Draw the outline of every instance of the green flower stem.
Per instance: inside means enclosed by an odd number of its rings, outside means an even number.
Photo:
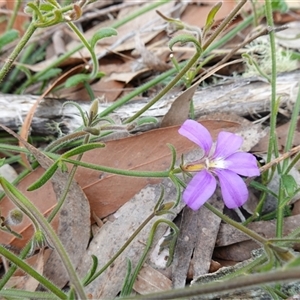
[[[146,105],[139,111],[125,121],[125,123],[129,123],[136,119],[137,118],[146,111],[165,95],[185,74],[197,61],[201,54],[198,50],[196,53],[191,59],[182,69],[166,87],[160,92]]]
[[[158,172],[150,171],[135,171],[129,170],[119,169],[103,166],[91,164],[71,159],[63,158],[61,158],[62,161],[76,165],[86,168],[95,170],[109,173],[119,175],[135,177],[139,177],[160,178],[164,178],[169,177],[170,172],[171,172],[170,170],[164,171],[156,171]],[[179,169],[174,169],[176,170],[172,170],[172,174],[173,173],[178,173],[182,171]]]
[[[161,74],[148,82],[137,88],[133,91],[118,100],[99,114],[100,117],[106,116],[129,101],[134,97],[140,94],[146,90],[157,84],[161,82],[178,71],[176,67]],[[210,46],[203,52],[202,56],[205,56],[215,49],[220,47],[225,44],[229,40],[236,36],[236,34],[246,28],[254,20],[252,15],[239,24],[223,37]],[[178,68],[184,67],[188,62],[182,62],[178,64]],[[258,11],[261,15],[262,10]]]
[[[157,228],[160,223],[164,223],[174,230],[174,231],[177,237],[178,236],[179,230],[177,226],[172,222],[166,219],[158,219],[153,225],[152,227],[147,241],[146,246],[140,259],[131,277],[131,278],[125,288],[124,294],[122,293],[121,292],[121,296],[125,294],[126,295],[130,294],[132,290],[135,281],[143,265],[147,255],[152,245],[155,234]]]
[[[16,2],[15,0],[15,4],[14,8],[13,13],[8,19],[7,28],[6,26],[6,31],[8,31],[13,28],[13,25],[15,21],[18,14],[19,10],[21,7],[22,2],[21,0],[17,0]]]
[[[275,33],[272,29],[269,33],[270,40],[272,72],[271,77],[271,106],[270,129],[270,136],[268,149],[267,164],[271,160],[273,152],[277,156],[276,149],[278,149],[276,131],[277,120],[278,106],[276,98],[276,84],[277,78],[276,57]],[[278,200],[278,205],[276,221],[276,235],[279,239],[283,234],[283,227],[284,209],[280,208],[280,204],[282,200],[281,196]],[[273,15],[272,4],[270,0],[265,0],[265,13],[267,21],[267,25],[271,28],[274,28]],[[280,175],[280,168],[278,165],[278,171]],[[279,196],[284,195],[280,191]],[[279,189],[282,190],[282,187]]]
[[[83,288],[79,279],[73,267],[68,255],[65,250],[61,242],[55,233],[52,227],[36,207],[33,203],[32,203],[20,192],[11,184],[5,178],[1,177],[0,182],[3,188],[7,195],[16,205],[20,204],[20,203],[26,207],[28,211],[30,211],[34,218],[36,219],[43,230],[46,236],[51,242],[52,245],[55,249],[59,255],[68,273],[71,284],[73,284],[76,291],[80,299],[85,299],[86,297]]]
[[[236,16],[240,9],[244,6],[247,1],[248,0],[242,0],[238,2],[238,3],[235,7],[230,13],[222,22],[219,27],[215,30],[214,30],[212,34],[204,44],[203,46],[203,50],[206,50],[212,43],[220,34],[230,23]]]
[[[0,83],[4,78],[5,76],[9,71],[13,63],[19,54],[25,46],[29,40],[36,29],[36,25],[35,27],[34,23],[31,23],[23,36],[17,46],[16,46],[11,54],[6,60],[1,70],[0,71]]]
[[[161,74],[148,82],[137,88],[123,97],[118,100],[111,105],[100,113],[99,116],[102,117],[106,116],[111,113],[119,107],[120,107],[125,104],[129,101],[134,97],[138,95],[147,90],[153,86],[160,83],[164,80],[170,76],[171,76],[177,72],[176,68],[173,68]],[[186,62],[182,62],[184,63],[179,64],[179,66],[183,66],[187,63]]]
[[[62,291],[43,276],[41,275],[37,272],[29,265],[11,252],[6,249],[1,245],[0,246],[0,254],[7,258],[10,261],[18,267],[34,278],[55,295],[61,299],[67,299],[67,295],[62,292]],[[1,296],[1,292],[0,290],[0,294]]]
[[[1,90],[2,93],[7,93],[10,91],[11,87],[16,85],[16,81],[18,80],[18,74],[19,74],[21,70],[18,66],[11,71],[7,80],[3,82],[3,87]],[[19,60],[20,63],[24,63],[25,64],[28,60],[29,56],[32,55],[33,52],[35,47],[36,47],[36,43],[31,43],[25,48]],[[37,53],[33,54],[36,55],[36,54]]]
[[[221,293],[225,293],[230,291],[234,291],[238,290],[242,288],[248,288],[257,286],[261,286],[263,284],[271,284],[275,282],[282,282],[299,280],[300,267],[296,267],[287,269],[282,269],[274,271],[258,274],[253,274],[245,276],[241,276],[230,280],[223,281],[219,281],[206,284],[196,284],[190,287],[179,289],[171,290],[159,293],[155,293],[139,296],[133,296],[122,298],[128,300],[162,300],[189,299],[193,296],[201,296],[212,294]]]
[[[48,222],[51,222],[54,218],[62,206],[68,194],[69,190],[74,178],[78,165],[74,164],[68,176],[68,180],[67,181],[63,192],[60,198],[57,203],[57,204],[51,212],[48,218]],[[84,140],[83,143],[83,144],[87,144],[89,143],[90,135],[86,135]],[[80,161],[83,155],[83,153],[82,153],[77,156],[77,160],[75,161]]]
[[[247,27],[253,22],[254,17],[255,16],[251,15],[248,17],[236,26],[229,32],[222,37],[214,43],[208,46],[204,51],[202,55],[203,56],[209,55],[214,49],[219,48],[227,42],[233,38],[239,33]],[[258,13],[260,17],[263,13],[263,9],[259,9],[257,13]]]
[[[222,213],[217,209],[213,206],[207,202],[204,205],[205,207],[215,214],[225,222],[231,225],[250,237],[252,239],[257,242],[258,242],[264,246],[265,245],[269,244],[269,241],[250,229],[239,223],[233,220],[227,216]]]
[[[5,297],[1,299],[35,299],[42,300],[40,299],[47,300],[51,300],[55,299],[53,293],[44,292],[40,292],[36,291],[32,292],[22,290],[12,289],[2,289],[4,290],[0,290],[0,296]],[[67,298],[62,298],[58,297],[58,299],[69,299]]]
[[[40,77],[46,73],[51,69],[56,67],[63,62],[72,55],[80,50],[85,46],[81,43],[73,48],[73,49],[58,57],[55,61],[48,65],[48,67],[34,75],[21,86],[21,90],[23,90],[39,79]],[[155,1],[148,6],[138,10],[129,15],[121,20],[117,21],[111,26],[112,28],[116,29],[137,17],[153,9],[170,1],[171,0],[165,0],[161,1]],[[73,7],[71,4],[70,6],[63,8],[62,7],[62,12],[69,10]],[[49,15],[47,14],[44,16],[46,17]],[[0,83],[1,81],[1,76],[0,78]]]
[[[79,38],[81,41],[84,47],[88,48],[87,49],[90,53],[92,59],[93,67],[92,73],[90,73],[90,78],[94,78],[98,74],[99,66],[97,58],[93,48],[92,48],[90,44],[86,39],[85,37],[77,27],[77,26],[72,23],[73,22],[67,22],[68,25]]]
[[[300,87],[299,85],[298,92],[294,108],[292,114],[291,118],[290,123],[288,134],[285,147],[285,152],[289,152],[292,147],[294,134],[296,130],[297,122],[299,116],[300,108]],[[282,168],[285,173],[289,160],[285,159],[283,163],[283,168]]]
[[[108,262],[96,273],[85,282],[84,283],[85,287],[86,286],[94,280],[104,272],[117,258],[126,248],[141,231],[156,215],[156,213],[154,212],[148,216],[139,226],[136,230],[130,237],[126,242]]]

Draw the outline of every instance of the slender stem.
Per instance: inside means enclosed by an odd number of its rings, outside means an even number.
[[[68,26],[72,29],[79,38],[83,44],[88,50],[90,53],[92,59],[93,65],[93,70],[91,74],[90,75],[91,78],[94,78],[97,74],[98,73],[99,67],[98,61],[94,51],[90,45],[90,44],[86,39],[85,37],[77,27],[77,26],[72,23],[73,22],[67,22]]]
[[[60,289],[53,284],[43,276],[33,269],[33,268],[20,258],[15,255],[11,252],[6,249],[1,245],[0,246],[0,254],[7,258],[10,261],[28,274],[34,278],[39,282],[46,288],[61,299],[67,299],[67,295],[63,293]]]
[[[200,296],[219,293],[225,293],[231,291],[235,291],[244,288],[248,288],[265,284],[277,282],[281,282],[299,280],[300,267],[293,267],[295,268],[277,270],[266,273],[257,274],[242,276],[228,280],[224,281],[219,281],[203,285],[198,285],[196,284],[188,288],[178,289],[167,291],[160,293],[156,293],[139,296],[131,297],[126,297],[123,299],[130,300],[154,300],[152,299],[161,300],[166,300],[185,299],[189,299],[193,296]]]
[[[204,204],[207,209],[208,209],[219,217],[225,222],[231,225],[250,237],[252,239],[257,242],[258,242],[263,245],[264,245],[268,244],[268,240],[264,238],[260,235],[248,228],[244,226],[244,225],[233,220],[227,216],[223,214],[217,209],[213,206],[207,202]]]
[[[10,91],[11,87],[16,85],[16,81],[18,80],[18,75],[21,71],[21,70],[18,66],[12,70],[9,74],[9,77],[3,83],[3,87],[1,90],[2,93],[7,93]],[[33,51],[35,52],[34,55],[36,55],[36,51],[34,51],[35,46],[36,48],[36,43],[31,43],[25,48],[19,60],[19,63],[28,63],[28,59],[31,54],[32,56]],[[17,90],[14,94],[18,94]]]
[[[35,206],[31,201],[30,201],[10,183],[6,179],[1,176],[0,181],[5,191],[8,196],[16,205],[20,203],[25,206],[26,206],[27,210],[31,212],[32,216],[37,220],[40,226],[43,230],[46,236],[51,242],[52,245],[55,249],[60,257],[68,273],[71,284],[73,284],[76,291],[80,299],[87,299],[80,281],[74,269],[71,261],[60,240],[51,226],[45,218]]]
[[[80,44],[76,46],[71,50],[60,56],[53,62],[41,71],[37,73],[34,75],[22,85],[22,89],[20,90],[23,90],[34,82],[38,80],[38,78],[39,78],[51,69],[54,68],[59,65],[68,58],[75,53],[83,48],[84,46],[81,42]],[[170,1],[171,0],[165,0],[161,1],[156,1],[152,3],[148,6],[138,10],[134,12],[126,17],[121,19],[121,20],[115,22],[111,27],[115,29],[116,29],[128,22],[141,15],[161,5]],[[62,8],[62,12],[68,10],[69,10],[74,6],[70,5]],[[46,13],[45,17],[49,16]],[[1,76],[0,78],[0,83],[1,81]]]
[[[213,33],[205,43],[203,46],[203,50],[206,50],[212,43],[220,34],[229,24],[236,16],[240,9],[244,6],[247,1],[248,0],[241,0],[230,13],[222,22],[220,25]]]
[[[134,97],[140,94],[146,90],[159,83],[160,83],[167,78],[177,72],[177,71],[176,67],[165,72],[139,87],[134,90],[118,100],[111,105],[107,108],[102,111],[99,115],[101,117],[106,116],[129,101]],[[187,63],[186,62],[182,62],[184,63],[179,64],[179,66],[183,66]]]
[[[64,190],[57,203],[57,204],[51,212],[48,218],[48,221],[51,222],[54,218],[62,206],[67,196],[72,183],[77,169],[79,165],[73,164],[73,166],[68,176],[68,179],[65,185],[65,186]],[[88,135],[84,138],[83,144],[87,144],[89,141],[90,136]],[[79,155],[78,156],[76,161],[80,161],[83,155],[83,153]]]
[[[18,44],[14,49],[10,56],[6,59],[4,64],[1,70],[0,71],[0,83],[4,78],[5,76],[9,71],[13,63],[26,44],[29,40],[36,29],[36,27],[34,23],[31,23],[23,36]]]
[[[94,280],[105,271],[126,248],[133,240],[146,225],[150,222],[153,217],[155,217],[155,212],[154,212],[148,216],[140,225],[136,230],[117,252],[100,270],[87,280],[84,284],[85,286],[92,282]]]
[[[160,92],[146,105],[139,111],[136,113],[131,117],[125,121],[125,123],[129,123],[136,119],[138,117],[152,106],[159,100],[181,79],[184,75],[197,61],[201,54],[201,53],[197,51],[196,53],[191,59],[175,77],[164,89]]]
[[[25,291],[23,290],[11,289],[6,288],[6,289],[0,290],[0,296],[5,297],[2,299],[36,299],[41,300],[39,299],[48,300],[46,299],[52,300],[55,298],[54,297],[53,293],[43,292],[34,291],[34,292]],[[68,299],[66,298],[58,298],[61,299]]]
[[[152,3],[148,5],[150,6],[146,6],[134,12],[126,17],[119,20],[114,23],[111,27],[116,29],[125,24],[133,19],[140,16],[145,13],[158,7],[162,5],[171,1],[172,0],[161,0],[159,1],[150,2],[148,3]]]
[[[121,175],[125,176],[138,177],[162,178],[169,177],[170,170],[164,171],[159,171],[155,172],[149,171],[137,171],[118,169],[112,168],[104,166],[96,165],[83,162],[71,159],[62,158],[62,161],[76,165],[90,169],[101,171],[113,174]],[[178,170],[173,170],[173,174],[175,172]]]
[[[153,225],[148,238],[146,246],[140,259],[133,273],[129,282],[126,286],[124,293],[126,295],[130,294],[132,290],[135,281],[143,265],[147,255],[152,245],[155,234],[157,228],[160,223],[164,223],[166,224],[175,231],[176,236],[178,236],[179,230],[177,226],[172,222],[166,219],[158,219]]]
[[[268,150],[268,154],[267,161],[268,163],[271,159],[273,151],[274,150],[278,149],[277,142],[276,133],[277,117],[278,107],[276,99],[276,83],[277,79],[276,56],[275,34],[272,29],[269,33],[270,40],[271,56],[272,69],[271,80],[271,107],[270,130],[270,140]],[[278,198],[278,205],[276,223],[276,235],[278,238],[283,236],[283,222],[284,212],[282,208],[280,208],[280,202],[283,200],[280,198]],[[273,17],[272,4],[270,0],[265,0],[265,12],[267,21],[267,25],[271,28],[275,27],[274,26]],[[279,191],[279,196],[283,194]],[[277,151],[274,151],[275,156]],[[280,173],[280,168],[278,170]]]
[[[285,147],[285,152],[286,152],[290,151],[293,143],[293,139],[295,131],[296,131],[297,121],[299,116],[300,108],[300,87],[299,85],[296,101],[293,110],[291,118],[290,123],[288,134]],[[287,167],[288,163],[288,162],[287,158],[283,163],[283,171],[285,171]]]
[[[15,3],[14,10],[13,9],[13,13],[10,18],[9,16],[8,23],[6,29],[6,31],[11,30],[13,26],[17,17],[19,10],[21,6],[22,2],[21,0],[17,0]]]

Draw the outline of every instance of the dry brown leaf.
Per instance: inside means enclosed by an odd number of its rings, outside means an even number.
[[[179,95],[173,102],[171,107],[167,113],[164,117],[161,124],[161,127],[166,127],[183,123],[188,117],[190,109],[190,103],[193,96],[195,92],[198,87],[198,85],[192,85],[192,86]]]
[[[175,250],[174,256],[174,260],[172,264],[172,277],[173,287],[176,288],[184,287],[186,284],[188,270],[192,256],[193,256],[193,276],[194,278],[207,273],[210,269],[211,259],[220,225],[221,219],[204,207],[197,211],[193,211],[189,208],[185,207],[182,214],[182,220],[180,226],[180,231]],[[222,211],[224,206],[223,201],[215,193],[209,201],[213,206]]]
[[[40,249],[39,253],[37,254],[35,262],[33,266],[32,266],[38,273],[43,274],[44,264],[45,263],[44,258],[44,249]],[[32,291],[32,292],[36,290],[39,284],[39,283],[37,280],[30,276],[28,276],[27,280],[26,280],[22,289],[26,291]]]
[[[290,122],[288,122],[276,128],[276,132],[278,139],[278,147],[279,151],[283,151],[285,147],[288,131],[289,130]],[[268,149],[269,139],[269,135],[268,133],[265,137],[260,140],[258,144],[251,149],[252,152],[261,153],[267,153]],[[294,132],[293,142],[292,147],[294,147],[300,144],[300,127],[298,126]],[[299,122],[300,118],[299,120],[298,118],[298,124]]]
[[[169,290],[172,288],[172,284],[171,280],[161,273],[155,269],[148,265],[144,265],[146,266],[143,266],[138,275],[133,287],[135,291],[139,293],[140,294],[145,294]]]
[[[157,71],[162,72],[167,70],[171,68],[171,66],[167,64],[163,61],[153,52],[149,50],[141,40],[140,38],[140,34],[138,32],[135,36],[135,41],[136,45],[134,51],[138,54],[140,55],[142,64],[148,68],[153,71]]]
[[[91,255],[97,256],[99,261],[99,269],[106,264],[109,259],[118,251],[146,218],[151,214],[156,203],[160,196],[162,186],[166,192],[164,198],[165,202],[173,201],[176,197],[176,189],[169,179],[164,179],[160,185],[148,185],[140,190],[136,195],[126,203],[113,215],[109,218],[111,221],[106,222],[92,240],[86,253],[83,258],[78,270],[79,276],[84,276],[91,266]],[[139,260],[147,242],[150,230],[154,222],[161,218],[164,219],[172,220],[175,216],[183,207],[185,203],[181,202],[174,210],[174,214],[166,214],[162,216],[158,216],[151,220],[137,236],[106,271],[94,281],[86,287],[86,294],[90,294],[92,299],[113,299],[119,292],[123,284],[126,273],[127,265],[127,260],[130,259],[133,267],[134,268]],[[155,245],[158,239],[165,233],[167,226],[161,223],[157,228],[153,244]]]
[[[228,246],[215,248],[214,254],[214,258],[217,259],[227,260],[231,261],[240,262],[250,259],[252,256],[252,251],[256,249],[261,248],[261,245],[258,244],[252,240],[248,240],[243,242],[238,243]]]
[[[117,29],[118,35],[115,37],[106,38],[98,42],[95,48],[95,53],[101,53],[107,50],[107,48],[115,43],[120,43],[111,50],[118,52],[134,49],[135,45],[134,37],[137,30],[143,30],[141,37],[142,40],[145,44],[151,40],[157,35],[165,29],[161,26],[165,21],[158,16],[154,10],[152,10],[142,15],[141,15],[125,24]],[[144,6],[148,6],[149,2],[144,2],[136,7],[127,7],[122,10],[119,14],[117,20],[121,19],[125,16],[127,16],[137,10],[142,8]],[[106,26],[110,26],[112,22],[111,20],[108,24],[103,22],[95,26],[89,30],[85,32],[85,37],[89,39],[100,29]],[[79,58],[83,57],[87,59],[91,56],[86,47],[79,52],[72,55],[73,58]],[[169,2],[160,6],[161,11],[168,13],[172,8],[176,4],[172,1]],[[74,40],[66,46],[68,51],[77,46],[79,42]],[[157,21],[154,24],[153,20]]]
[[[61,241],[72,263],[76,267],[81,259],[83,254],[86,249],[89,240],[90,224],[90,209],[89,204],[81,188],[73,181],[71,184],[69,191],[62,207],[57,215],[59,221],[56,232],[58,237]],[[68,180],[68,173],[59,170],[51,177],[52,185],[48,181],[46,189],[52,193],[52,197],[42,189],[33,192],[41,193],[41,198],[32,198],[32,192],[29,192],[28,198],[38,207],[38,202],[44,202],[41,206],[46,206],[48,211],[54,207],[48,205],[54,200],[55,205],[64,192],[66,184]],[[63,287],[69,279],[67,273],[61,260],[56,251],[53,251],[44,267],[44,275],[52,280],[51,281],[60,287]],[[48,168],[53,162],[51,159],[9,129],[2,125],[0,126],[20,141],[35,157],[44,169]],[[12,204],[8,198],[4,198],[1,203],[1,211],[6,217]],[[25,240],[24,235],[22,241],[24,246],[28,239],[32,237],[32,225],[27,221],[27,226],[25,231],[27,235],[27,240]],[[23,194],[27,193],[28,181],[24,180],[17,187]],[[0,237],[0,243],[7,244],[3,240],[5,237],[11,239],[11,236],[3,232]],[[26,226],[26,221],[19,226]],[[46,208],[40,212],[45,214]],[[9,242],[14,246],[14,241]],[[23,190],[19,187],[23,185]],[[38,168],[37,172],[41,171]],[[37,174],[33,172],[32,174]]]
[[[181,20],[191,25],[197,26],[201,28],[205,25],[206,19],[209,13],[213,6],[217,4],[220,1],[198,1],[202,4],[200,5],[188,5],[181,17]],[[215,20],[218,21],[223,19],[229,15],[229,14],[233,9],[236,5],[236,1],[234,0],[225,0],[223,1],[222,2],[222,6],[220,10],[218,12],[215,17]],[[243,9],[248,9],[252,6],[250,4],[246,4]],[[198,17],[201,16],[203,17]]]
[[[251,258],[251,251],[255,249],[262,248],[260,244],[252,240],[247,236],[231,226],[227,224],[221,224],[220,229],[216,243],[216,247],[214,253],[214,257],[225,260],[239,261],[243,261],[247,259]],[[271,220],[269,221],[262,221],[254,222],[248,225],[248,229],[249,228],[256,232],[260,235],[267,239],[275,237],[276,227],[276,220]],[[299,226],[300,219],[300,215],[293,216],[284,218],[284,236],[289,234]],[[292,247],[296,250],[300,250],[300,244],[296,244]]]
[[[104,97],[104,101],[107,102],[114,102],[120,95],[124,90],[125,84],[122,82],[113,80],[107,81],[101,80],[91,86],[93,90],[96,97]]]
[[[218,238],[216,242],[216,247],[226,246],[230,245],[244,241],[251,240],[248,236],[242,233],[238,230],[227,224],[221,224],[219,233],[218,234]],[[268,239],[274,237],[276,230],[276,220],[271,220],[269,221],[259,221],[251,223],[247,227],[251,229]],[[284,235],[286,236],[299,226],[300,219],[300,215],[297,215],[284,218]]]
[[[150,71],[149,70],[148,68],[143,68],[143,69],[136,71],[132,71],[125,73],[127,72],[118,73],[120,72],[114,72],[109,76],[104,80],[112,80],[119,81],[127,83],[134,79],[134,78],[138,76],[146,73]]]

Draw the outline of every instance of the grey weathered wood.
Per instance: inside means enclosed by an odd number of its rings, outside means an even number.
[[[215,86],[211,86],[204,88],[199,88],[194,97],[195,112],[197,117],[216,112],[231,112],[241,116],[252,114],[254,115],[270,110],[271,88],[267,82],[259,78],[237,78],[237,79],[225,81]],[[69,133],[83,124],[76,107],[68,105],[62,111],[62,104],[67,100],[48,98],[42,101],[35,114],[32,124],[32,133],[37,134],[48,135],[57,133],[57,129],[55,129],[55,123],[59,123],[59,126],[63,133]],[[0,94],[0,122],[10,128],[16,130],[20,127],[27,113],[39,96],[29,95],[14,95]],[[292,111],[295,103],[300,81],[300,70],[278,75],[277,82],[277,96],[280,97],[280,107],[288,111]],[[177,95],[171,95],[169,94],[148,110],[143,116],[148,116],[157,117],[159,122],[170,108]],[[131,116],[138,111],[149,102],[149,98],[138,101],[133,101],[128,103],[114,112],[120,119],[125,119]],[[89,107],[89,102],[79,100],[77,103],[86,111]],[[99,109],[101,112],[108,107],[109,103],[101,103]]]

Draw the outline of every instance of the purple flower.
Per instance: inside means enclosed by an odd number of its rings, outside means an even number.
[[[195,143],[204,150],[204,154],[199,163],[182,166],[183,171],[193,172],[197,172],[186,188],[183,194],[183,199],[188,206],[194,210],[198,209],[212,196],[216,189],[217,183],[216,176],[220,185],[224,203],[229,209],[236,208],[244,204],[248,198],[248,190],[246,185],[243,180],[239,175],[246,176],[257,176],[260,174],[256,159],[252,154],[238,151],[243,142],[243,138],[233,133],[225,132],[220,132],[215,145],[213,143],[212,138],[208,130],[203,126],[197,122],[192,120],[186,120],[179,130],[180,134],[186,137]]]

